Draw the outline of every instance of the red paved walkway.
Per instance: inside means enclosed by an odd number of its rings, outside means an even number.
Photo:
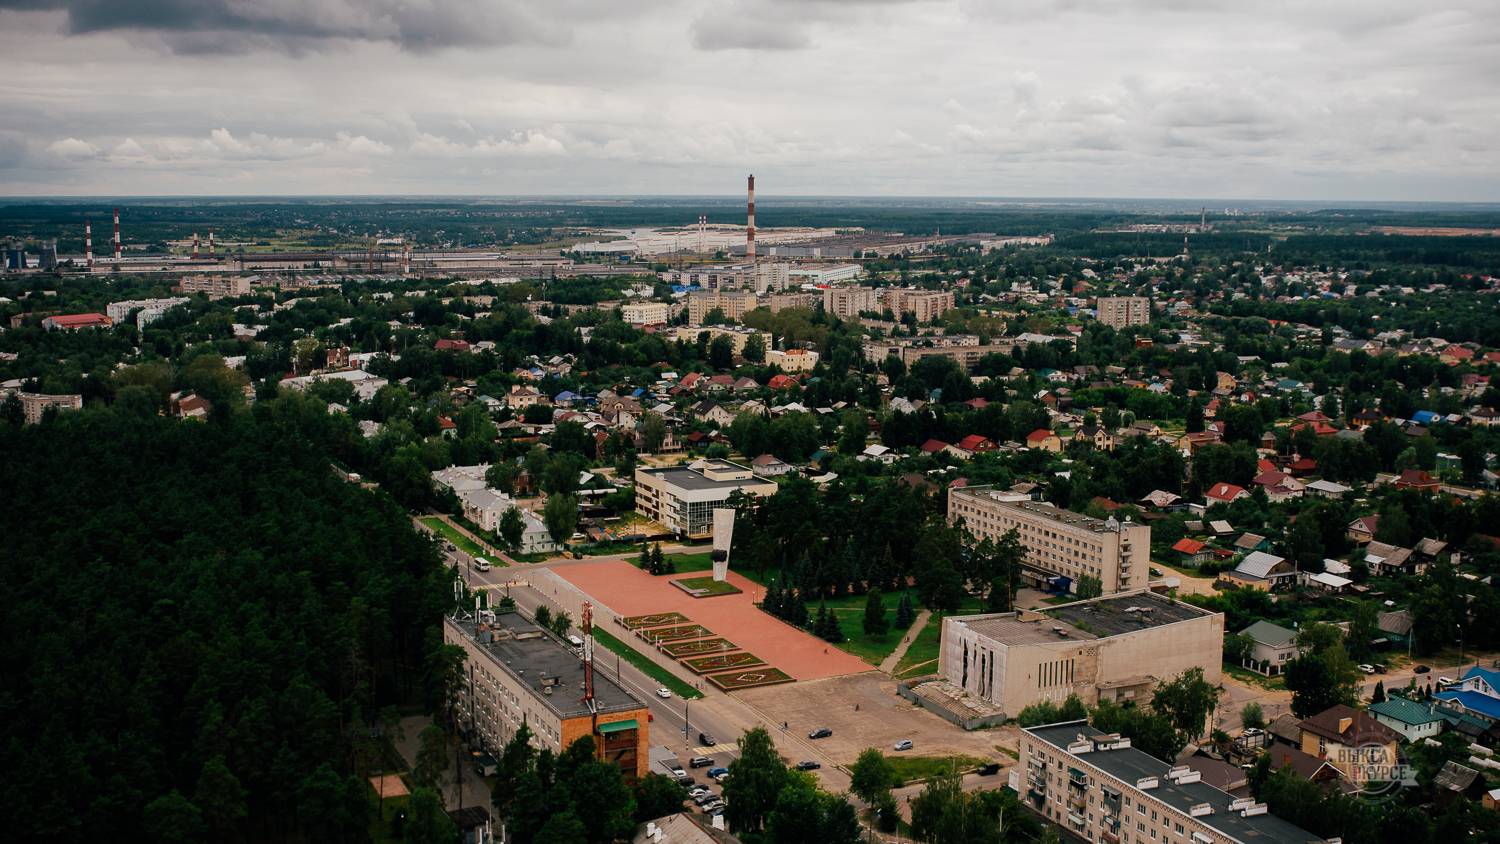
[[[765,588],[731,571],[728,580],[743,591],[738,594],[695,599],[669,583],[672,577],[651,576],[624,560],[556,566],[552,571],[572,583],[619,618],[673,610],[723,636],[798,680],[816,679],[873,670],[868,663],[761,611],[753,603],[762,596]],[[682,576],[701,576],[697,573]]]

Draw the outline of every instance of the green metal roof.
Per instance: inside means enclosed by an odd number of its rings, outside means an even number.
[[[598,729],[601,734],[606,734],[628,730],[639,729],[638,720],[632,719],[627,720],[617,721],[600,724]]]
[[[1434,712],[1432,707],[1414,702],[1400,696],[1391,696],[1384,701],[1372,704],[1367,708],[1370,713],[1393,719],[1409,725],[1416,726],[1444,720],[1442,716]]]

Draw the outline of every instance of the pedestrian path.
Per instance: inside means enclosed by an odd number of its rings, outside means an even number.
[[[931,611],[923,609],[918,614],[898,645],[882,662],[879,667],[882,672],[893,675],[897,667],[912,643],[925,627],[931,616]]]

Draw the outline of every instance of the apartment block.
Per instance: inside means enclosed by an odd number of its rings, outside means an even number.
[[[16,394],[22,406],[24,424],[37,424],[41,422],[47,410],[54,407],[58,412],[82,410],[83,400],[81,394],[45,394],[21,392]]]
[[[156,320],[172,308],[190,301],[187,297],[171,297],[167,298],[136,300],[128,300],[110,303],[106,309],[106,314],[115,323],[122,323],[134,313],[137,327],[143,327]]]
[[[709,343],[719,336],[728,336],[733,344],[733,350],[736,355],[743,354],[745,346],[751,337],[759,336],[768,350],[772,339],[768,333],[741,326],[730,326],[710,325],[708,326],[679,326],[673,333],[674,338],[690,344],[697,342],[700,336],[707,335]]]
[[[1149,324],[1151,317],[1151,303],[1148,297],[1099,297],[1096,304],[1097,316],[1098,321],[1118,329]]]
[[[243,276],[221,275],[184,276],[177,284],[176,291],[187,294],[204,293],[211,299],[244,296],[251,292],[251,278]]]
[[[1104,595],[1147,587],[1149,572],[1150,530],[1146,524],[1099,519],[1032,500],[1015,500],[1013,495],[989,486],[949,488],[948,519],[950,524],[962,519],[967,530],[977,539],[999,540],[1009,529],[1016,529],[1022,544],[1027,548],[1024,578],[1034,585],[1076,591],[1079,579],[1088,575],[1099,579]]]
[[[622,317],[625,322],[634,325],[646,325],[663,324],[669,321],[671,314],[670,304],[658,302],[634,302],[621,306]]]
[[[804,309],[811,310],[815,308],[820,298],[817,293],[778,293],[770,296],[768,300],[770,311],[774,313],[789,309]]]
[[[690,293],[688,297],[689,324],[694,326],[701,325],[709,312],[717,308],[729,319],[740,320],[748,312],[756,307],[758,302],[756,295],[749,291],[714,290]]]
[[[949,335],[941,337],[904,338],[883,340],[865,340],[861,346],[866,359],[877,364],[890,356],[898,357],[909,369],[916,362],[926,357],[946,357],[952,359],[965,371],[972,369],[984,356],[991,354],[1011,354],[1014,350],[1014,344],[1007,342],[980,344],[980,338],[974,335]]]
[[[895,288],[882,291],[882,304],[898,316],[909,313],[913,315],[918,323],[929,323],[955,306],[955,297],[951,291],[935,291],[904,289]]]
[[[824,310],[829,314],[844,319],[851,319],[863,312],[872,312],[879,311],[881,306],[875,289],[859,287],[828,288],[823,293]]]
[[[941,636],[940,672],[947,681],[1014,718],[1024,707],[1043,701],[1059,703],[1076,694],[1090,707],[1102,700],[1124,703],[1146,701],[1159,683],[1172,680],[1190,668],[1203,667],[1205,679],[1216,686],[1220,678],[1224,616],[1142,590],[1044,609],[944,618]]]
[[[1010,775],[1010,787],[1039,813],[1084,840],[1112,844],[1309,844],[1325,840],[1273,814],[1251,797],[1236,797],[1202,781],[1202,774],[1186,764],[1170,764],[1131,746],[1130,739],[1097,730],[1082,720],[1022,729],[1018,764]]]
[[[460,646],[465,656],[455,710],[460,728],[477,750],[496,755],[524,723],[532,733],[534,746],[560,753],[580,737],[592,735],[601,759],[616,764],[630,780],[646,775],[649,759],[649,713],[647,704],[601,671],[593,672],[593,713],[583,698],[584,663],[579,652],[519,614],[481,611],[444,619],[444,643]]]
[[[706,537],[712,532],[712,509],[721,505],[736,491],[767,498],[779,488],[774,482],[756,476],[751,468],[722,459],[704,459],[689,465],[659,468],[638,467],[634,474],[637,512],[681,536]]]

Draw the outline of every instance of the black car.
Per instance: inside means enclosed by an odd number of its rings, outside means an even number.
[[[816,729],[808,734],[808,739],[819,739],[829,737],[834,733],[830,728],[825,727]]]
[[[1428,666],[1419,664],[1413,668],[1413,673],[1418,674],[1424,674],[1429,673],[1431,669]]]
[[[982,776],[992,776],[997,774],[1001,767],[999,763],[992,762],[984,765],[979,768],[977,773]]]
[[[716,741],[712,736],[705,733],[699,733],[698,740],[701,745],[711,747],[716,745]]]
[[[809,760],[800,761],[796,766],[797,770],[806,771],[816,770],[821,768],[820,762]]]

